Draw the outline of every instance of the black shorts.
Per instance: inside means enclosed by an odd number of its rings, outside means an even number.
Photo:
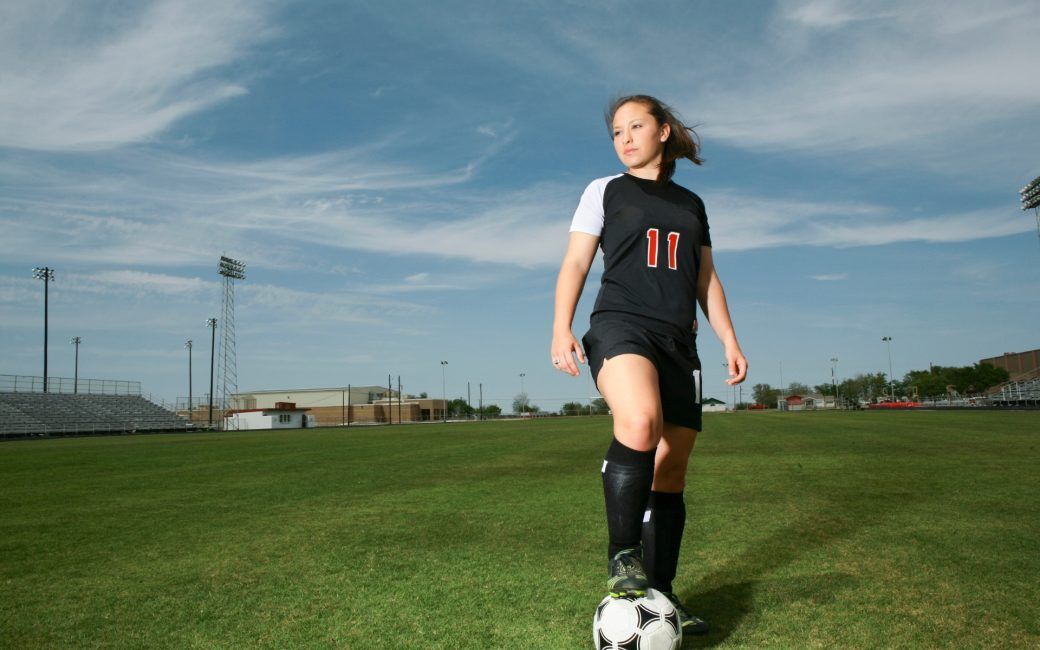
[[[700,431],[702,424],[702,389],[701,366],[692,334],[687,337],[678,337],[651,330],[630,319],[602,316],[593,319],[589,330],[582,338],[582,342],[594,382],[596,381],[605,359],[624,353],[634,353],[649,359],[658,371],[659,387],[664,421]]]

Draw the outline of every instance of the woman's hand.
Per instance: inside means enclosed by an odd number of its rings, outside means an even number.
[[[586,363],[582,347],[570,331],[554,334],[551,349],[551,359],[554,368],[574,376],[578,376],[580,372],[574,360],[575,354],[579,363]]]
[[[730,378],[724,381],[731,386],[741,383],[745,380],[748,368],[748,363],[738,345],[733,345],[725,347],[725,354]]]

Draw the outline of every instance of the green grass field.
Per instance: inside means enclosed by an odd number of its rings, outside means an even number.
[[[0,647],[526,648],[591,648],[591,615],[604,590],[605,529],[599,471],[612,420],[598,417],[335,430],[134,436],[7,442],[0,445]],[[1040,647],[1040,412],[901,412],[708,415],[692,461],[686,496],[689,514],[676,591],[714,628],[707,637],[688,639],[683,647]]]

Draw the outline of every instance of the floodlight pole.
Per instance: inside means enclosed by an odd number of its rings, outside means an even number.
[[[838,362],[838,357],[834,357],[830,359],[832,365],[831,369],[832,379],[832,385],[834,394],[835,402],[836,409],[838,405],[838,395],[836,385],[836,366]]]
[[[526,373],[519,373],[520,382],[521,386],[521,395],[526,398],[524,387],[524,378],[526,375]],[[520,414],[522,414],[526,405],[522,401],[519,404],[519,410]]]
[[[881,340],[886,342],[888,352],[889,372],[890,398],[894,403],[894,386],[892,373],[891,346],[892,337],[888,336],[883,336]]]
[[[225,430],[228,422],[225,418],[238,392],[235,312],[234,305],[234,280],[245,280],[245,263],[222,254],[218,267],[218,274],[223,277],[222,318],[222,336],[221,393],[220,406],[221,414],[220,429]],[[238,426],[233,419],[232,426]]]
[[[207,319],[206,323],[211,329],[211,362],[210,383],[208,411],[209,426],[213,427],[213,401],[214,379],[215,342],[215,332],[217,325],[217,319],[213,317]]]
[[[49,267],[37,267],[33,269],[33,275],[35,279],[42,279],[45,284],[44,345],[43,389],[44,393],[49,392],[48,379],[48,337],[49,333],[48,328],[49,282],[54,280],[54,270]]]
[[[75,336],[70,339],[70,344],[75,345],[75,354],[74,377],[74,394],[78,394],[78,351],[81,341],[81,337]]]
[[[193,397],[192,372],[192,356],[193,340],[190,339],[186,341],[185,346],[187,348],[189,356],[189,399],[188,403],[189,419],[191,419],[192,409],[193,411],[192,401]]]
[[[442,419],[446,424],[447,418],[446,386],[445,379],[445,368],[448,362],[443,360],[440,362],[442,369]]]

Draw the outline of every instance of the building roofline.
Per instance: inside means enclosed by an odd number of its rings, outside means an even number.
[[[279,389],[256,390],[250,391],[239,391],[232,396],[264,394],[297,393],[304,392],[351,391],[377,388],[378,389],[387,389],[387,386],[367,385],[360,385],[356,386],[350,386],[322,388]]]

